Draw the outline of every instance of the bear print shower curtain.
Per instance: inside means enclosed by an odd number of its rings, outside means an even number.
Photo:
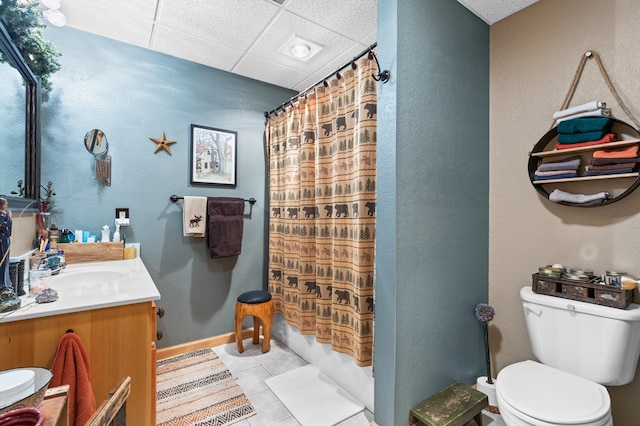
[[[360,366],[372,365],[373,347],[376,174],[376,82],[373,77],[377,70],[375,60],[369,55],[365,55],[335,76],[269,117],[266,128],[268,160],[270,205],[269,236],[269,289],[274,299],[276,311],[303,334],[314,334],[318,342],[330,344],[335,351],[350,354]]]

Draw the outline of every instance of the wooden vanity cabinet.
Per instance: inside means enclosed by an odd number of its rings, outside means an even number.
[[[68,329],[72,329],[82,340],[89,355],[92,377],[92,385],[96,399],[96,406],[106,399],[109,392],[125,376],[131,376],[131,391],[127,401],[127,422],[133,425],[155,425],[156,402],[155,393],[156,369],[155,341],[156,335],[156,302],[143,302],[132,304],[9,322],[0,323],[0,370],[29,366],[52,367],[58,342]]]

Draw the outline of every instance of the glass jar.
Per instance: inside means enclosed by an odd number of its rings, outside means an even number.
[[[29,294],[32,296],[36,296],[45,289],[49,288],[51,280],[52,272],[50,269],[38,269],[34,268],[29,271]]]

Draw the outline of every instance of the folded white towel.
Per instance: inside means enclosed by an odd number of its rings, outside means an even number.
[[[566,120],[583,117],[611,117],[611,110],[607,108],[602,108],[595,110],[578,113],[563,117],[557,119],[556,122],[559,123]]]
[[[591,202],[598,200],[605,200],[608,195],[606,192],[601,192],[593,194],[574,194],[556,189],[549,194],[549,200],[555,202],[567,202],[579,204]]]
[[[183,217],[183,230],[184,236],[199,237],[204,237],[206,229],[206,219],[207,197],[196,197],[184,196]]]
[[[583,112],[596,110],[597,109],[606,107],[606,103],[601,101],[593,101],[586,103],[555,112],[552,117],[555,119]]]

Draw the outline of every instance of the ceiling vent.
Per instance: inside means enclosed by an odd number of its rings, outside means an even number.
[[[323,48],[322,46],[302,38],[294,34],[290,39],[277,49],[279,52],[300,61],[306,62]]]

